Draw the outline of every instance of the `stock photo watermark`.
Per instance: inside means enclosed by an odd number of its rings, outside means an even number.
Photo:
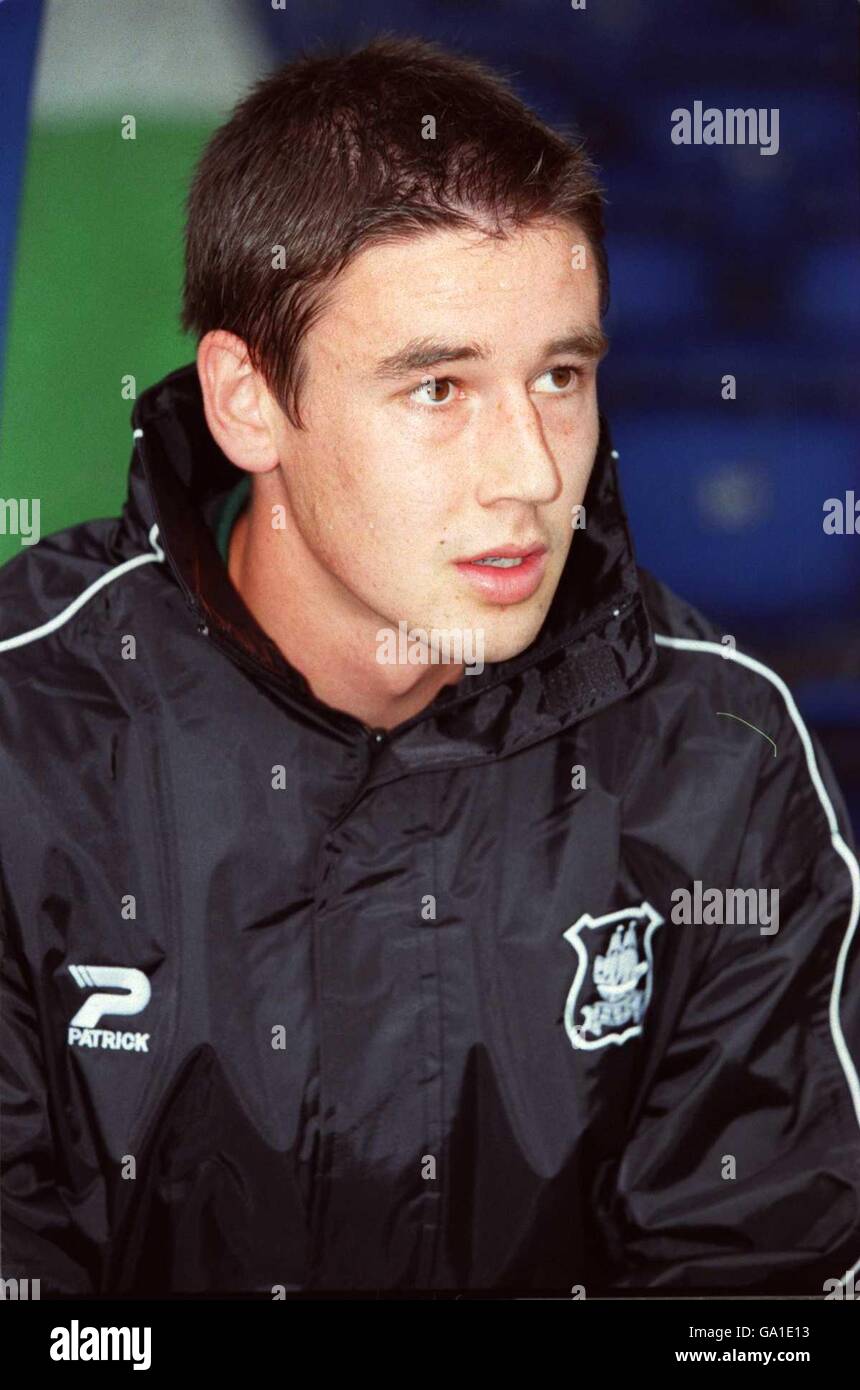
[[[695,100],[692,108],[677,108],[671,112],[671,141],[677,145],[743,145],[758,146],[760,155],[776,155],[779,150],[779,108],[773,108],[705,108],[702,100]]]
[[[671,894],[672,907],[670,918],[673,923],[681,925],[759,925],[760,935],[775,935],[779,930],[779,889],[732,889],[703,888],[702,880],[695,880],[691,891],[683,888],[675,889]]]
[[[465,675],[478,675],[484,670],[484,629],[436,629],[410,628],[406,621],[400,620],[397,631],[391,628],[379,629],[376,636],[377,643],[376,660],[378,664],[421,665],[453,664],[465,666]]]
[[[19,535],[21,545],[28,546],[37,544],[40,538],[40,520],[41,506],[39,498],[0,498],[0,535]]]
[[[151,1365],[151,1327],[111,1327],[81,1326],[78,1319],[72,1319],[69,1327],[59,1326],[52,1329],[51,1336],[50,1358],[55,1361],[132,1361],[134,1370],[148,1370]]]

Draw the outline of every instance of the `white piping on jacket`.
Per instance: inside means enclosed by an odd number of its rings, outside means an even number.
[[[107,571],[88,587],[70,604],[53,618],[38,627],[12,637],[0,640],[0,652],[9,651],[48,636],[66,623],[102,588],[124,574],[142,565],[154,562],[164,562],[165,555],[158,541],[159,529],[157,525],[153,525],[149,533],[149,540],[154,553],[138,555]]]
[[[860,867],[856,857],[841,835],[833,806],[820,775],[810,737],[789,689],[775,672],[757,660],[725,645],[697,639],[675,638],[655,633],[655,641],[661,646],[683,650],[719,654],[722,658],[736,661],[764,677],[778,689],[784,700],[803,747],[810,777],[828,822],[833,848],[847,866],[852,886],[852,902],[848,924],[838,957],[830,998],[829,1015],[830,1027],[836,1053],[842,1067],[852,1100],[857,1121],[860,1127],[860,1080],[843,1035],[839,1013],[839,1002],[848,954],[860,914]],[[846,1280],[860,1268],[859,1260],[841,1277]]]

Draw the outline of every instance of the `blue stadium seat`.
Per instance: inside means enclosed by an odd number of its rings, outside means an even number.
[[[809,417],[793,421],[787,413],[770,418],[727,418],[726,413],[613,416],[613,434],[621,456],[621,478],[639,560],[705,610],[751,623],[773,618],[808,616],[840,606],[855,610],[860,586],[860,536],[824,534],[824,501],[855,489],[860,500],[856,462],[856,431],[848,424]]]

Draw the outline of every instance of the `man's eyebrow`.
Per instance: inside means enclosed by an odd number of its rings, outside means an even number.
[[[383,379],[400,378],[448,362],[489,359],[490,353],[478,343],[453,344],[425,337],[411,340],[403,348],[379,361],[374,369],[374,376]],[[571,354],[599,361],[609,349],[609,339],[597,327],[577,330],[548,342],[539,356],[546,358],[563,354]]]
[[[488,354],[480,345],[473,343],[459,345],[426,338],[411,339],[403,348],[377,362],[373,375],[380,378],[395,378],[406,376],[444,362],[464,360],[486,360]]]
[[[587,328],[553,340],[545,347],[543,356],[547,357],[565,354],[570,354],[599,361],[609,350],[610,342],[607,336],[598,328]]]

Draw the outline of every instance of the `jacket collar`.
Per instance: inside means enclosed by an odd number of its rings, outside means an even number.
[[[422,713],[396,727],[384,741],[404,768],[496,758],[559,732],[644,685],[654,666],[657,652],[640,587],[607,423],[601,415],[598,451],[585,500],[586,528],[577,531],[549,613],[535,642],[515,657],[444,688]],[[368,736],[361,722],[318,701],[301,673],[288,663],[251,614],[230,580],[212,534],[212,524],[238,473],[217,446],[206,425],[196,364],[192,363],[168,375],[140,396],[131,415],[136,434],[127,499],[113,545],[121,559],[146,549],[151,528],[156,523],[168,570],[183,591],[199,626],[274,696],[347,742]]]

